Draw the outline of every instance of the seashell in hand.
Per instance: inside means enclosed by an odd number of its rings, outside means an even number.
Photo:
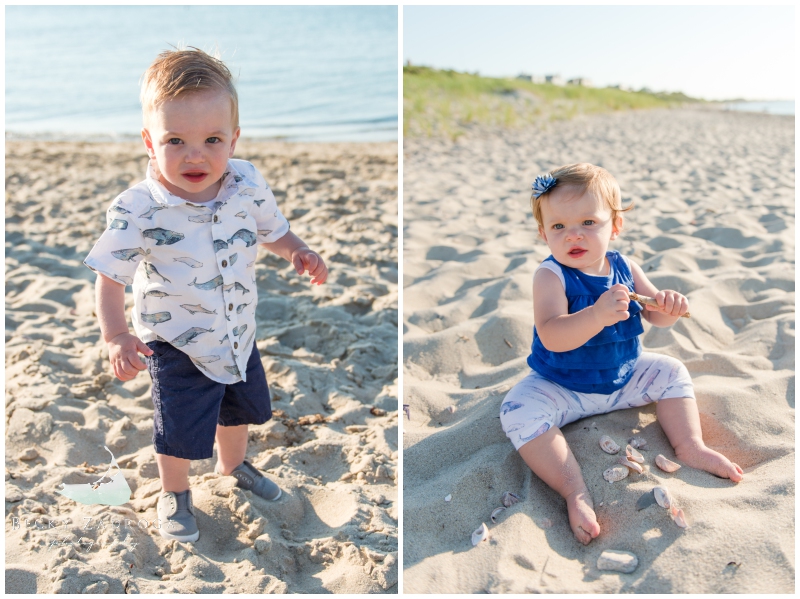
[[[518,495],[514,493],[510,492],[505,492],[502,496],[501,502],[507,509],[521,500]]]
[[[631,437],[628,441],[631,446],[636,449],[642,450],[646,450],[648,449],[646,440],[640,437]]]
[[[472,533],[472,542],[473,546],[475,546],[482,541],[488,539],[489,533],[488,528],[485,523],[482,523],[481,526]]]
[[[655,499],[659,506],[664,508],[669,509],[673,501],[671,496],[668,491],[665,487],[658,486],[653,489]]]
[[[644,463],[644,458],[641,453],[634,448],[630,444],[626,446],[626,455],[629,460],[639,463],[639,464]]]
[[[677,471],[682,466],[669,460],[660,454],[655,458],[655,462],[658,467],[664,471],[670,473]]]
[[[603,435],[599,441],[601,449],[605,452],[611,454],[615,454],[619,452],[620,446],[615,443],[609,436]]]
[[[688,524],[685,518],[683,510],[676,507],[677,506],[672,505],[670,509],[670,513],[674,522],[681,528],[688,528]]]
[[[622,465],[635,471],[640,474],[644,473],[643,472],[643,468],[640,464],[625,457],[620,456],[617,461]]]
[[[622,466],[614,466],[604,471],[603,475],[604,479],[611,483],[622,480],[627,477],[629,473],[629,468]]]
[[[505,507],[499,507],[492,511],[491,515],[491,519],[493,523],[497,522],[496,518],[499,514],[500,513],[506,509]]]

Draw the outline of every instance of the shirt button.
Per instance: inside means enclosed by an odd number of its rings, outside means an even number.
[[[228,310],[231,311],[233,310],[233,305],[232,303],[228,305]]]
[[[213,220],[215,223],[218,222],[218,217],[219,216],[215,215],[213,216]]]
[[[227,267],[227,263],[228,264],[226,260],[223,260],[222,263],[222,267]]]
[[[238,349],[238,342],[234,342],[234,349]]]

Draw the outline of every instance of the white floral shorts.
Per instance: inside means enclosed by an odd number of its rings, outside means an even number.
[[[609,395],[605,394],[575,392],[549,380],[532,371],[509,391],[500,408],[501,427],[518,451],[523,445],[554,427],[560,427],[585,417],[633,407],[638,407],[667,398],[695,397],[691,378],[685,366],[675,358],[658,354],[643,352],[639,358],[630,381],[623,387]]]

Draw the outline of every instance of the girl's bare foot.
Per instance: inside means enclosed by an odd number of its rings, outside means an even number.
[[[594,538],[598,536],[600,532],[600,528],[597,522],[592,500],[588,490],[585,488],[572,493],[565,497],[567,505],[570,524],[574,534],[578,541],[586,545]]]
[[[743,479],[743,469],[721,454],[709,448],[703,444],[694,443],[687,446],[680,446],[676,448],[676,457],[688,466],[694,468],[706,471],[722,478],[726,478],[738,483]]]

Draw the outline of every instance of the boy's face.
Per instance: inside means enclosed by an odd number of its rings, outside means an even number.
[[[616,222],[612,222],[611,211],[588,191],[584,191],[573,187],[564,187],[555,189],[542,200],[541,209],[543,225],[539,227],[540,234],[545,240],[554,257],[559,263],[591,275],[605,275],[605,255],[611,240],[617,237],[622,228],[622,217],[618,216]]]
[[[225,171],[228,159],[232,157],[240,131],[238,127],[234,130],[232,119],[231,97],[223,91],[206,90],[182,96],[164,103],[147,115],[142,137],[149,154],[154,161],[159,180],[169,192],[190,201],[203,202],[214,199],[219,191],[221,177]]]

